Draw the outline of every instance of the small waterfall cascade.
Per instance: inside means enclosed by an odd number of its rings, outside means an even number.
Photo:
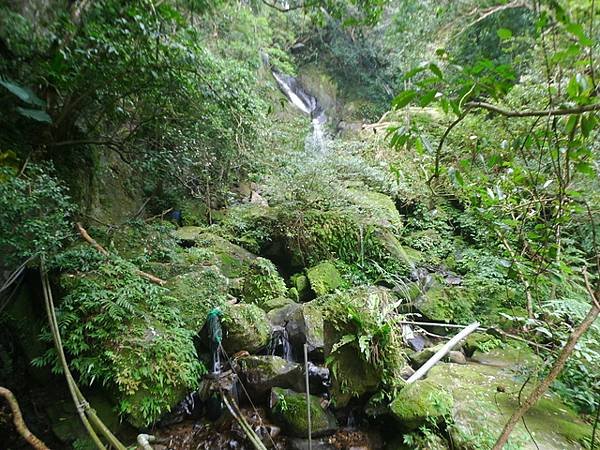
[[[280,356],[287,361],[293,361],[292,356],[292,351],[287,330],[283,327],[274,327],[267,350],[268,355]]]
[[[325,126],[327,118],[323,109],[315,97],[306,91],[296,78],[273,69],[272,73],[280,89],[293,105],[312,118],[312,135],[307,137],[306,147],[315,151],[323,153],[327,150],[327,137],[325,131]]]
[[[212,373],[216,375],[221,372],[220,350],[222,339],[222,330],[220,317],[222,312],[217,308],[215,308],[209,312],[206,324],[208,328],[209,345],[212,358]]]

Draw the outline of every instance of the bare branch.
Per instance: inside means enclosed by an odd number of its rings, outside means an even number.
[[[484,109],[508,117],[540,117],[561,116],[575,114],[581,114],[587,112],[600,111],[600,103],[571,108],[538,110],[513,111],[504,109],[495,105],[483,102],[469,102],[464,106],[469,109]]]
[[[0,396],[4,397],[11,409],[13,418],[13,422],[18,433],[34,448],[38,450],[50,450],[47,446],[29,430],[24,421],[17,401],[13,394],[9,389],[0,386]]]

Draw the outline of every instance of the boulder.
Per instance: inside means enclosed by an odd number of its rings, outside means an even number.
[[[420,380],[404,387],[391,403],[390,408],[393,416],[405,430],[415,430],[428,423],[441,423],[443,420],[451,415],[453,402],[452,396],[439,385],[428,380]]]
[[[263,258],[257,257],[249,266],[250,273],[245,276],[242,291],[242,298],[247,302],[255,303],[264,309],[266,308],[265,303],[269,302],[277,298],[286,297],[287,293],[287,288],[283,279],[272,262]]]
[[[294,275],[289,279],[292,285],[292,289],[295,289],[298,297],[298,301],[306,301],[310,299],[311,295],[310,285],[308,277],[304,273],[299,273]]]
[[[523,383],[523,378],[517,378],[515,373],[522,373],[523,367],[514,364],[526,362],[530,365],[536,359],[530,349],[522,348],[495,349],[489,354],[474,354],[485,358],[484,363],[461,365],[440,363],[430,370],[427,380],[441,386],[453,396],[452,424],[449,428],[453,443],[459,448],[488,448],[500,434],[508,418],[519,405],[519,396]],[[538,448],[546,450],[571,449],[583,449],[588,445],[592,432],[592,426],[582,421],[573,410],[553,394],[547,393],[523,416],[528,429],[535,438]],[[519,422],[512,433],[508,445],[512,448],[537,449],[523,423]],[[533,388],[533,383],[528,383],[522,393],[520,398],[525,398]]]
[[[224,332],[223,339],[223,348],[231,355],[239,351],[244,350],[252,353],[264,348],[268,345],[271,333],[271,326],[265,312],[257,306],[253,304],[236,304],[225,307],[222,320]]]
[[[288,388],[301,388],[304,383],[303,369],[299,364],[287,361],[281,357],[269,355],[262,356],[250,356],[239,358],[236,362],[238,367],[237,371],[242,381],[252,394],[257,398],[263,398],[273,387]]]
[[[321,361],[323,360],[324,339],[323,334],[323,317],[320,306],[313,302],[309,302],[301,305],[292,312],[287,318],[285,325],[294,353],[298,355],[303,355],[303,346],[306,342],[308,346],[308,351],[311,358]]]
[[[321,296],[331,292],[342,285],[343,281],[338,271],[333,263],[325,261],[307,270],[307,277],[311,288],[317,296]]]
[[[317,437],[333,433],[337,427],[337,423],[333,414],[321,406],[320,398],[310,395],[310,403],[307,403],[306,395],[292,391],[288,389],[274,388],[272,390],[269,404],[272,420],[283,428],[290,435],[296,437],[305,437],[308,433],[308,426],[307,411],[310,404],[311,420],[311,436]]]

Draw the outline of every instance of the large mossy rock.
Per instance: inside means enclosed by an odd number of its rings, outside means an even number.
[[[266,309],[264,304],[276,298],[286,297],[287,293],[287,288],[283,279],[272,262],[266,259],[258,257],[250,266],[250,271],[245,277],[243,285],[242,296],[244,301],[254,303]]]
[[[385,384],[392,385],[400,380],[405,363],[401,346],[402,339],[400,327],[389,326],[395,310],[391,306],[398,300],[390,290],[378,287],[363,287],[344,292],[339,292],[318,300],[323,303],[324,317],[324,331],[325,359],[333,375],[331,393],[336,409],[346,406],[352,397],[359,397],[374,393]],[[385,339],[385,346],[379,344],[379,339]],[[370,358],[374,353],[378,353],[376,358]]]
[[[297,296],[299,301],[304,301],[308,300],[311,296],[311,292],[309,280],[307,276],[303,273],[297,273],[290,278],[292,289],[296,289]]]
[[[445,417],[450,417],[453,404],[453,397],[439,385],[429,380],[420,380],[404,387],[395,398],[390,405],[390,409],[394,417],[405,430],[415,430],[428,423],[432,425],[442,422]]]
[[[318,297],[332,292],[343,284],[343,281],[340,274],[333,263],[325,261],[307,270],[307,276],[311,288],[316,295]]]
[[[276,423],[283,427],[289,435],[297,437],[305,437],[308,433],[308,421],[307,414],[309,405],[310,404],[311,422],[311,436],[317,437],[333,433],[337,427],[337,423],[333,414],[321,406],[319,398],[314,396],[310,396],[310,403],[308,404],[305,394],[298,393],[287,389],[277,388],[273,388],[271,392],[270,405],[270,416]]]
[[[169,280],[166,286],[169,290],[169,295],[177,300],[177,306],[181,314],[181,318],[186,324],[189,329],[200,330],[206,319],[208,312],[212,309],[223,305],[227,298],[227,294],[229,287],[229,280],[221,274],[220,270],[214,266],[200,268],[196,271],[179,275]]]
[[[270,338],[272,328],[265,311],[253,304],[243,304],[229,305],[224,309],[222,322],[224,331],[223,342],[224,349],[230,354],[243,350],[253,353],[266,347]]]
[[[312,359],[323,360],[324,339],[323,327],[323,316],[320,305],[315,301],[302,304],[295,308],[292,306],[287,308],[289,314],[283,318],[287,332],[295,354],[301,355],[303,352],[303,345],[307,343],[308,352]]]
[[[431,288],[417,298],[415,302],[417,310],[428,319],[435,322],[458,323],[464,324],[474,320],[473,308],[477,300],[476,293],[468,287],[456,286],[445,286],[442,279],[436,279]]]
[[[271,355],[246,356],[237,360],[238,373],[242,381],[252,394],[259,400],[264,400],[266,394],[274,387],[295,389],[302,390],[304,383],[304,376],[303,369],[299,364],[288,361],[280,357]]]
[[[485,354],[477,352],[473,358],[482,360],[482,364],[439,364],[429,371],[427,380],[441,386],[453,396],[453,425],[449,428],[453,443],[460,449],[490,448],[500,434],[508,418],[519,405],[519,393],[525,379],[516,375],[515,370],[520,373],[527,367],[531,368],[539,363],[539,359],[527,348],[526,347],[497,349]],[[525,421],[529,430],[535,438],[538,448],[546,450],[582,449],[587,447],[591,438],[592,427],[581,420],[574,411],[553,394],[547,393],[525,416]],[[537,449],[523,425],[520,421],[508,440],[512,448]],[[523,399],[531,391],[533,383],[528,383],[522,394]]]

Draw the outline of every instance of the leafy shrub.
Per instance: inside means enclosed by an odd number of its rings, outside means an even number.
[[[41,255],[50,256],[57,252],[73,233],[69,218],[75,209],[64,187],[56,178],[51,165],[29,164],[23,174],[19,176],[14,168],[0,167],[0,251],[3,255],[3,263],[9,267],[21,263],[28,258]]]
[[[198,331],[187,329],[177,306],[177,299],[168,296],[168,291],[139,277],[136,267],[117,256],[99,257],[95,248],[77,247],[55,259],[54,266],[64,269],[76,268],[77,272],[60,275],[60,286],[66,292],[57,310],[57,318],[65,349],[71,356],[71,366],[79,375],[81,382],[90,385],[98,381],[116,392],[120,411],[128,416],[130,421],[137,426],[147,425],[154,422],[189,391],[197,386],[204,367],[197,357],[192,338]],[[37,365],[50,364],[55,373],[61,370],[54,350],[49,350],[44,356],[33,361]]]

